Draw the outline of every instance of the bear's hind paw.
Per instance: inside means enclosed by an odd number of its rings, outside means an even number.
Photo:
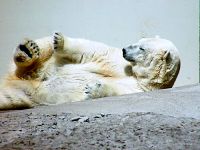
[[[14,60],[17,65],[27,66],[29,65],[40,56],[40,50],[38,46],[33,40],[25,39],[24,42],[23,42],[17,46],[14,56]]]

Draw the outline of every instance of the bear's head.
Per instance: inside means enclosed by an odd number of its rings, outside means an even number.
[[[180,68],[180,61],[179,54],[176,47],[175,47],[173,43],[168,40],[157,37],[153,38],[144,38],[140,40],[136,43],[127,47],[122,49],[123,53],[123,57],[132,64],[132,70],[135,75],[139,85],[144,91],[147,91],[157,89],[171,88],[173,85],[178,75]]]

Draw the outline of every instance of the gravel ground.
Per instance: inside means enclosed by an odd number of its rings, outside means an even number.
[[[54,106],[40,106],[35,108],[23,110],[1,111],[0,114],[0,150],[15,149],[37,149],[68,149],[72,150],[87,149],[97,149],[102,150],[107,149],[129,149],[156,150],[160,149],[187,150],[200,150],[200,84],[195,85],[171,89],[114,97],[103,98],[98,100],[70,103]]]
[[[88,116],[83,116],[67,113],[53,114],[27,113],[19,115],[12,113],[8,113],[0,116],[0,150],[9,149],[149,149],[195,149],[200,150],[200,120],[189,118],[177,118],[151,113],[131,113],[122,115],[110,114],[95,114]]]

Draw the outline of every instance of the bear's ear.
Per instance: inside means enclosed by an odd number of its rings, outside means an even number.
[[[168,50],[164,50],[164,54],[163,58],[166,59],[170,58],[170,52]]]
[[[171,65],[172,61],[172,57],[170,52],[169,51],[165,51],[165,53],[163,57],[163,58],[166,62],[167,65]],[[169,68],[171,67],[169,66],[168,66]]]

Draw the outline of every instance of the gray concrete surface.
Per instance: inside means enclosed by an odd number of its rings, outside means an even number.
[[[84,149],[196,149],[200,149],[200,84],[195,85],[171,89],[142,93],[127,95],[116,97],[110,97],[89,101],[71,103],[54,106],[41,106],[36,108],[23,110],[5,111],[0,112],[0,149]]]

